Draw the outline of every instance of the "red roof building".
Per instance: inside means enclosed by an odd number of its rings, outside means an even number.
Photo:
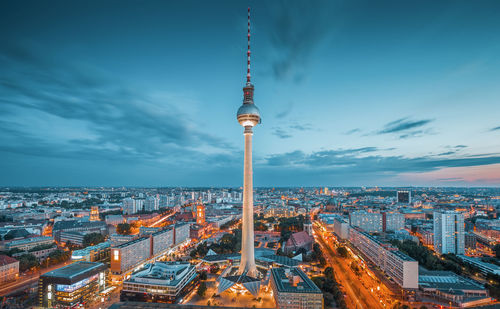
[[[314,242],[314,238],[311,236],[305,231],[303,231],[292,234],[285,244],[284,249],[283,247],[283,252],[287,254],[294,252],[302,248],[306,250],[308,252],[312,250],[312,247]]]

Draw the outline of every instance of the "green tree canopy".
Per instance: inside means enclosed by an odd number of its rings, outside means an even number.
[[[86,247],[96,245],[105,241],[105,236],[99,233],[89,233],[84,236],[83,243],[83,247]]]
[[[121,223],[117,225],[116,231],[118,234],[125,235],[130,235],[131,233],[131,228],[130,224],[126,223]]]

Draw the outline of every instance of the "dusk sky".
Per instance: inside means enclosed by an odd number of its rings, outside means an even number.
[[[236,120],[236,112],[242,101],[246,70],[246,16],[248,5],[252,8],[252,81],[255,86],[255,103],[261,111],[262,123],[253,130],[254,186],[500,186],[500,1],[122,1],[96,1],[1,1],[0,9],[0,186],[241,186],[243,179],[243,129]]]

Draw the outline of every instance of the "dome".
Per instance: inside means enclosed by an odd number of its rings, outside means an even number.
[[[238,109],[237,113],[237,117],[247,114],[252,115],[256,115],[260,117],[260,113],[259,109],[254,105],[256,104],[244,104]]]
[[[260,117],[260,113],[258,108],[253,104],[244,104],[238,109],[237,113],[237,117],[239,124],[246,127],[249,126],[253,127],[259,123],[260,123],[261,118]]]

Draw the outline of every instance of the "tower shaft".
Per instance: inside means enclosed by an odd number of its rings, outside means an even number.
[[[241,261],[238,273],[241,274],[247,271],[247,275],[252,276],[256,276],[256,267],[254,253],[254,239],[253,204],[253,180],[252,157],[252,135],[253,137],[252,127],[246,126],[244,133],[245,142],[244,163],[244,174],[243,197],[242,238],[242,242]]]

